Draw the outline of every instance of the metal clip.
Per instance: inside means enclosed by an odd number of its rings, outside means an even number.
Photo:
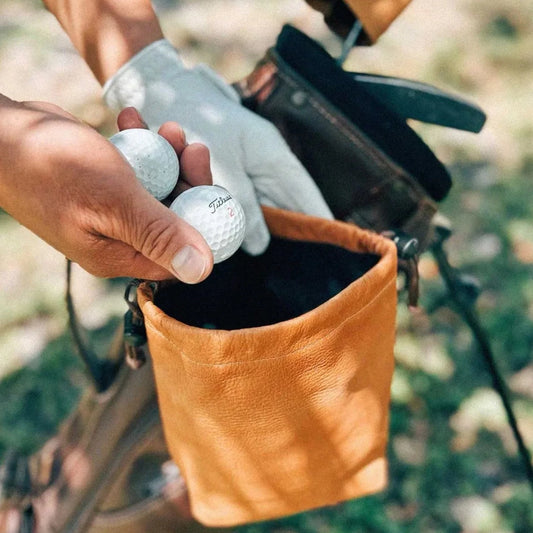
[[[136,347],[142,346],[147,342],[146,331],[144,325],[144,321],[141,316],[140,320],[138,315],[134,314],[131,309],[124,314],[124,341],[129,344]]]
[[[419,240],[400,230],[393,231],[384,231],[382,235],[392,240],[396,246],[398,257],[398,268],[405,274],[405,283],[407,292],[408,306],[411,308],[417,307],[419,294],[419,279],[418,264]]]
[[[147,342],[147,338],[143,314],[137,302],[137,290],[142,280],[134,279],[127,284],[124,298],[129,308],[124,317],[124,326],[123,335],[125,346],[125,350],[126,360],[130,367],[137,369],[144,365],[146,361],[146,354],[144,348]]]

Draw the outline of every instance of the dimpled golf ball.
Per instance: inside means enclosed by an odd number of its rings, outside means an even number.
[[[175,150],[165,138],[147,129],[126,129],[112,136],[109,140],[121,153],[133,169],[137,178],[146,190],[158,200],[162,200],[170,194],[176,185],[179,174],[179,162]]]
[[[242,243],[245,233],[245,216],[241,205],[227,190],[219,186],[196,186],[184,192],[177,197],[170,206],[170,209],[200,232],[211,249],[214,257],[214,264],[225,260],[235,253]]]

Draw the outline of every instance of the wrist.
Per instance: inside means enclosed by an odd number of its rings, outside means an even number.
[[[162,31],[150,0],[96,0],[89,2],[82,0],[44,0],[46,7],[53,13],[68,35],[74,46],[87,63],[98,81],[102,84],[133,56],[149,44],[163,37]]]
[[[201,64],[191,67],[185,66],[177,50],[166,38],[151,43],[140,51],[125,64],[103,85],[103,96],[108,106],[116,112],[125,107],[136,107],[147,119],[154,111],[154,106],[159,110],[167,110],[176,106],[193,106],[198,102],[207,102],[222,98],[240,104],[240,98],[236,90],[215,72],[205,65]]]
[[[128,106],[132,106],[143,111],[148,85],[155,80],[161,80],[173,77],[175,73],[186,69],[175,47],[165,37],[150,43],[139,51],[117,70],[103,85],[103,96],[110,108],[117,111]]]

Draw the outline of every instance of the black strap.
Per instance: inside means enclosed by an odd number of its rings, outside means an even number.
[[[443,246],[443,234],[431,248],[432,253],[436,260],[442,277],[449,292],[449,296],[457,312],[466,322],[479,346],[480,351],[492,379],[492,384],[494,389],[500,397],[504,408],[509,425],[512,430],[524,466],[525,474],[533,491],[533,467],[529,450],[526,446],[514,413],[505,381],[498,367],[488,336],[482,327],[474,306],[475,298],[472,297],[472,291],[464,287],[460,273],[450,265]]]
[[[68,315],[69,328],[76,348],[80,357],[84,363],[93,384],[98,392],[104,392],[114,380],[119,367],[120,363],[98,358],[100,357],[89,347],[89,341],[85,339],[74,306],[72,295],[72,262],[67,259],[66,278],[66,291],[65,296]]]
[[[342,68],[351,50],[355,45],[359,37],[363,31],[363,27],[361,22],[356,19],[351,29],[346,38],[343,42],[342,50],[339,56],[336,60],[337,65]]]

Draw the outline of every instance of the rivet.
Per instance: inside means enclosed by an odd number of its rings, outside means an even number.
[[[291,102],[296,106],[300,107],[304,105],[307,101],[308,97],[306,93],[302,91],[295,91],[291,96]]]

